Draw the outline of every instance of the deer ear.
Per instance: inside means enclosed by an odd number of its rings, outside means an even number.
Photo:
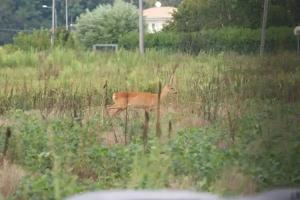
[[[172,85],[173,81],[173,76],[172,74],[169,80],[169,85]]]
[[[103,88],[107,88],[108,84],[107,80],[106,79],[104,86],[103,84]]]
[[[179,66],[179,65],[177,62],[173,68],[173,69],[172,73],[170,77],[169,84],[172,85],[174,81],[175,73],[177,69]]]

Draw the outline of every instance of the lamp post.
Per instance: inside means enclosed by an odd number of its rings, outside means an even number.
[[[139,45],[140,53],[143,54],[144,54],[144,33],[143,18],[143,0],[139,0]]]
[[[68,0],[65,0],[65,17],[66,29],[68,32]]]
[[[51,6],[43,5],[42,4],[42,8],[47,8],[52,9],[52,21],[51,36],[51,47],[55,46],[54,45],[55,34],[55,30],[57,26],[57,15],[55,5],[55,0],[52,0],[52,8]]]
[[[56,29],[57,27],[57,16],[56,7],[54,10],[54,25]],[[45,8],[52,9],[52,6],[42,5],[42,8]]]
[[[261,36],[260,52],[260,56],[263,56],[265,47],[266,35],[267,18],[268,14],[269,2],[270,1],[272,0],[264,0],[264,7],[262,23]]]

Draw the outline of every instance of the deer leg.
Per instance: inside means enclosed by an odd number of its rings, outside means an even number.
[[[126,108],[114,105],[111,106],[108,106],[107,108],[109,115],[114,116],[115,116],[127,108],[125,107]]]

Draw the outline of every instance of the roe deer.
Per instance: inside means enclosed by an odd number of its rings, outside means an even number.
[[[143,109],[147,111],[150,111],[154,109],[157,105],[158,99],[158,94],[156,93],[144,92],[115,92],[112,97],[114,102],[114,104],[108,107],[109,111],[113,110],[112,114],[113,116],[121,112],[127,108],[127,107],[131,107],[139,109]],[[161,101],[162,100],[170,93],[177,94],[176,90],[170,85],[168,84],[162,89],[160,97]]]

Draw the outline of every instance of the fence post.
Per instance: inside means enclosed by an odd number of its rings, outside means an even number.
[[[172,128],[172,124],[171,120],[169,120],[168,127],[168,138],[170,139],[171,138]]]
[[[126,102],[125,117],[125,123],[124,134],[124,138],[125,146],[128,142],[127,140],[128,124],[128,93],[127,84],[126,86]],[[126,79],[126,84],[127,82],[127,77]]]
[[[160,118],[160,104],[161,88],[161,83],[159,80],[158,87],[159,85],[158,89],[157,102],[157,114],[156,129],[156,135],[159,139],[161,137],[161,133]]]
[[[149,115],[148,111],[145,110],[145,118],[143,132],[143,140],[144,146],[144,150],[145,152],[147,148],[146,148],[147,146],[148,136],[149,120]]]
[[[6,130],[5,140],[3,152],[3,156],[2,158],[3,162],[6,156],[9,144],[9,140],[11,136],[12,133],[10,128],[8,126]]]
[[[299,55],[300,49],[300,36],[297,36],[297,52]]]

